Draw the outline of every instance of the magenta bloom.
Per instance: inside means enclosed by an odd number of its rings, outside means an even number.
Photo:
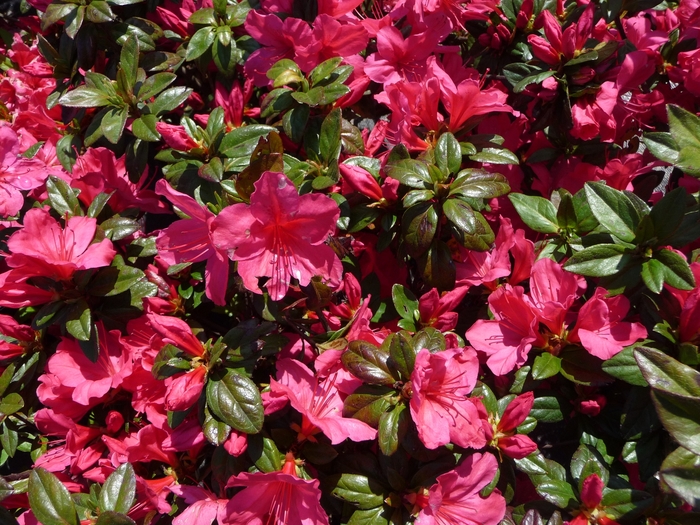
[[[328,516],[320,504],[321,493],[318,480],[307,480],[297,477],[295,473],[295,464],[293,459],[286,460],[282,471],[266,473],[251,473],[243,472],[231,478],[225,487],[246,487],[230,499],[224,511],[219,513],[219,522],[225,525],[328,525]]]
[[[478,493],[492,481],[498,469],[496,458],[490,454],[476,454],[470,456],[454,470],[437,477],[437,483],[430,488],[427,506],[421,511],[416,521],[416,525],[497,525],[505,515],[505,500],[497,490],[493,492],[486,498],[482,498]]]
[[[231,258],[238,262],[238,271],[247,289],[259,293],[258,277],[271,277],[265,286],[273,300],[281,300],[285,295],[293,277],[303,286],[308,285],[312,276],[319,275],[330,281],[332,285],[338,285],[342,277],[342,264],[333,250],[323,242],[333,233],[340,212],[334,201],[325,195],[315,194],[299,195],[293,183],[282,173],[265,172],[255,184],[250,206],[240,203],[226,208],[218,215],[213,224],[213,239],[217,248],[233,250]]]
[[[271,379],[270,384],[273,395],[280,395],[288,398],[293,408],[302,414],[302,425],[298,430],[300,440],[307,439],[314,440],[313,435],[322,432],[331,439],[332,444],[338,444],[348,438],[357,441],[371,440],[376,437],[377,431],[362,421],[355,419],[342,417],[343,401],[336,386],[337,373],[320,382],[310,369],[298,361],[291,359],[283,359],[277,362],[278,380]]]
[[[457,348],[431,354],[427,349],[420,350],[416,358],[415,367],[411,377],[413,388],[413,395],[410,402],[410,410],[421,440],[427,447],[433,449],[451,442],[463,447],[482,448],[486,443],[486,437],[480,422],[477,408],[467,397],[476,384],[479,368],[476,352],[468,348]]]
[[[21,269],[23,276],[43,276],[58,280],[69,280],[75,271],[108,266],[116,253],[110,240],[104,239],[97,243],[93,243],[97,226],[95,218],[74,216],[67,220],[65,229],[61,228],[57,221],[44,209],[35,208],[28,211],[24,219],[24,227],[9,238],[7,244],[11,255],[5,260],[10,268]]]
[[[166,196],[182,213],[186,214],[189,218],[176,221],[160,233],[156,242],[160,254],[168,264],[174,264],[188,262],[192,263],[206,261],[205,275],[206,289],[206,294],[217,306],[226,304],[225,296],[228,282],[229,265],[224,251],[217,249],[214,245],[211,235],[212,226],[215,216],[212,212],[198,204],[196,200],[190,196],[172,189],[165,180],[159,180],[156,186],[156,193]]]
[[[48,176],[47,168],[40,162],[19,156],[20,145],[16,132],[8,126],[0,126],[0,217],[13,216],[17,214],[23,206],[24,198],[20,191],[33,189],[42,185]]]

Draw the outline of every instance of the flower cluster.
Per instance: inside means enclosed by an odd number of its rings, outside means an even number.
[[[700,4],[695,0],[668,2],[458,0],[28,0],[0,20],[0,521],[22,525],[190,524],[383,525],[620,525],[700,523],[700,385]]]

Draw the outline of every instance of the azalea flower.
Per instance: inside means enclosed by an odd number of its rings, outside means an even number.
[[[97,221],[93,218],[75,216],[68,219],[64,230],[46,209],[34,208],[27,212],[24,219],[24,227],[12,235],[6,243],[11,254],[6,260],[7,266],[21,271],[24,276],[43,276],[58,280],[69,280],[75,271],[108,266],[116,253],[110,240],[104,239],[97,243],[93,243],[97,227]]]
[[[516,429],[528,416],[534,404],[534,395],[531,391],[516,397],[510,402],[501,416],[488,413],[480,398],[472,398],[478,409],[487,440],[491,446],[496,447],[504,454],[511,458],[522,459],[536,450],[537,446],[528,436],[516,433]]]
[[[49,175],[44,166],[41,162],[24,158],[19,155],[20,145],[16,132],[7,126],[0,126],[0,217],[13,216],[20,212],[25,200],[20,190],[29,190],[41,186]]]
[[[294,457],[288,454],[281,471],[265,473],[251,473],[243,472],[229,479],[226,488],[235,487],[246,487],[230,499],[223,513],[219,511],[218,520],[224,525],[328,525],[328,516],[320,504],[321,493],[318,480],[307,480],[297,477]]]
[[[377,431],[362,421],[355,419],[342,417],[343,401],[336,386],[337,372],[322,381],[318,380],[311,370],[298,361],[291,359],[283,359],[277,362],[278,378],[270,380],[270,387],[273,395],[287,397],[293,408],[302,414],[302,426],[298,428],[299,440],[314,440],[313,435],[323,432],[330,439],[333,445],[338,444],[348,438],[354,441],[362,441],[375,439]]]
[[[255,184],[255,190],[251,196],[251,205],[237,204],[224,208],[213,223],[213,237],[215,246],[221,250],[233,250],[230,257],[238,263],[238,271],[247,290],[259,293],[258,277],[271,277],[266,286],[272,300],[279,300],[284,297],[293,277],[303,286],[309,285],[312,276],[319,275],[330,281],[332,286],[338,286],[342,277],[342,264],[333,250],[323,243],[334,231],[340,212],[334,201],[325,195],[315,194],[299,195],[293,183],[283,173],[265,172]]]
[[[505,500],[496,489],[486,498],[480,497],[479,492],[492,481],[498,469],[498,464],[494,455],[477,453],[470,456],[454,470],[439,476],[436,483],[429,490],[427,501],[423,498],[418,500],[419,507],[424,505],[416,521],[416,525],[497,525],[505,515]]]
[[[166,196],[182,213],[186,214],[189,218],[176,221],[160,233],[156,242],[159,253],[167,263],[172,265],[185,262],[192,263],[206,261],[205,276],[206,295],[217,305],[226,305],[226,293],[228,282],[229,265],[224,251],[216,248],[211,236],[213,223],[216,216],[190,196],[172,189],[168,183],[160,179],[156,185],[156,193]]]
[[[476,353],[471,348],[456,348],[430,354],[427,349],[422,349],[416,357],[415,366],[411,378],[413,392],[410,402],[411,416],[416,425],[420,439],[427,447],[433,449],[451,442],[463,447],[482,448],[486,443],[486,437],[479,423],[479,415],[475,405],[466,397],[475,386],[479,369]]]

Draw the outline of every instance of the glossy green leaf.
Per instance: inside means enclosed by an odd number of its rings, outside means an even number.
[[[609,375],[633,385],[642,386],[649,386],[645,380],[634,356],[634,348],[628,347],[609,359],[602,363],[602,369]]]
[[[533,380],[542,380],[558,374],[561,369],[561,359],[548,352],[544,352],[536,357],[531,370]]]
[[[61,105],[69,107],[82,107],[86,108],[93,107],[101,107],[109,104],[109,100],[107,95],[98,89],[84,86],[80,86],[66,93],[60,97],[59,102]]]
[[[175,109],[185,102],[192,92],[192,88],[188,88],[183,86],[178,86],[169,88],[162,92],[150,106],[152,114],[159,116]]]
[[[206,26],[196,31],[188,43],[185,57],[186,61],[191,61],[198,58],[206,52],[211,47],[214,42],[216,35],[214,28],[210,26]]]
[[[343,363],[348,370],[356,377],[366,383],[378,385],[391,385],[399,379],[393,375],[387,364],[389,355],[370,343],[362,340],[356,340],[349,343],[347,350],[343,353],[342,358]]]
[[[126,121],[129,113],[127,108],[110,108],[105,114],[102,119],[100,126],[103,135],[111,144],[117,144],[121,137],[126,124]]]
[[[446,175],[459,172],[462,162],[462,156],[461,147],[459,143],[452,133],[447,132],[440,135],[434,150],[435,162],[440,170]]]
[[[542,233],[557,233],[559,230],[559,222],[557,218],[557,208],[548,200],[538,196],[530,196],[520,193],[510,193],[508,197],[523,221],[533,230]]]
[[[425,253],[429,248],[432,242],[436,232],[439,218],[435,206],[431,203],[422,203],[414,206],[405,211],[402,220],[402,235],[406,250],[409,255],[413,257],[418,257]]]
[[[407,408],[407,404],[400,403],[381,415],[379,422],[378,433],[378,443],[382,454],[389,456],[393,455],[398,449],[408,429],[410,417]]]
[[[680,255],[676,252],[665,248],[663,248],[654,254],[654,260],[658,261],[662,266],[663,278],[666,283],[675,288],[682,290],[692,290],[695,286],[695,279],[691,270],[685,257]]]
[[[138,72],[139,52],[139,48],[138,39],[131,34],[126,40],[122,46],[119,65],[123,72],[129,89],[133,91],[134,86],[136,82]]]
[[[459,195],[464,197],[482,199],[489,199],[504,195],[510,191],[510,187],[507,180],[502,174],[492,173],[483,170],[470,168],[460,171],[455,179],[450,186],[449,196]]]
[[[341,132],[342,114],[340,108],[335,108],[325,117],[321,126],[321,130],[319,138],[319,150],[321,158],[326,164],[333,160],[337,161],[341,150]]]
[[[68,491],[55,475],[40,467],[35,467],[29,476],[28,493],[30,506],[37,519],[44,525],[78,525],[79,521],[74,504]]]
[[[614,275],[623,269],[631,260],[632,256],[626,252],[626,247],[614,244],[601,244],[589,247],[573,254],[566,262],[563,267],[568,271],[585,276],[598,277]]]
[[[669,132],[650,132],[643,135],[643,142],[652,154],[659,159],[670,164],[675,164],[678,162],[679,154],[679,147]]]
[[[442,241],[436,240],[430,246],[427,252],[420,256],[417,261],[419,270],[422,277],[428,286],[436,288],[441,292],[449,290],[454,287],[456,278],[456,268],[452,259],[450,249],[446,243]]]
[[[59,215],[64,216],[82,216],[83,212],[74,189],[69,186],[63,179],[55,176],[50,176],[46,181],[46,188],[51,206]]]
[[[261,431],[264,417],[262,401],[257,386],[248,378],[233,370],[228,370],[223,374],[215,374],[210,377],[206,387],[206,395],[208,407],[216,417],[233,428],[250,435]]]
[[[660,473],[661,479],[677,494],[695,508],[700,506],[700,456],[682,447],[679,447],[666,457],[661,466]]]
[[[609,233],[626,242],[631,242],[635,237],[635,231],[640,220],[639,213],[629,197],[624,193],[609,187],[599,182],[587,182],[585,186],[585,192],[587,200],[592,212],[603,228]]]
[[[112,511],[105,511],[100,514],[98,518],[95,522],[95,525],[136,525],[136,522],[128,516],[124,514]]]
[[[166,344],[158,353],[155,358],[151,371],[153,375],[156,379],[162,380],[175,374],[188,371],[192,368],[190,360],[182,356],[186,356],[185,352],[171,344]]]
[[[21,395],[17,393],[10,393],[2,398],[0,401],[0,415],[7,416],[16,413],[24,407],[24,401]]]
[[[415,364],[416,353],[408,333],[402,332],[392,334],[388,339],[389,353],[389,359],[387,363],[390,369],[398,371],[404,381],[409,381]]]
[[[85,341],[89,340],[93,329],[91,309],[84,299],[81,299],[73,305],[65,323],[66,329],[72,336],[79,340]]]
[[[117,468],[106,480],[100,493],[99,499],[100,509],[103,511],[112,511],[123,514],[128,513],[135,500],[136,490],[136,478],[134,470],[130,463],[124,463]]]
[[[570,407],[567,407],[568,403],[563,399],[553,396],[543,396],[535,398],[533,406],[530,412],[530,416],[534,417],[539,422],[551,423],[560,421],[564,419],[564,415]]]
[[[418,189],[427,189],[432,188],[432,180],[426,164],[420,161],[411,159],[405,159],[386,165],[386,172],[389,177],[399,180],[403,184],[410,187]]]
[[[696,177],[700,177],[700,118],[680,107],[675,105],[667,105],[670,133],[678,146],[679,150],[678,158],[675,164],[686,172]]]
[[[409,320],[414,321],[417,313],[419,304],[418,300],[412,292],[406,287],[398,283],[393,285],[392,290],[392,299],[394,306],[400,317]]]
[[[346,473],[341,475],[337,481],[334,489],[330,492],[334,496],[348,502],[359,509],[365,510],[374,508],[382,505],[385,497],[385,490],[383,486],[374,480],[363,475]]]

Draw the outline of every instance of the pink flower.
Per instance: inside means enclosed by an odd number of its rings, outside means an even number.
[[[39,333],[29,326],[19,324],[15,319],[7,315],[0,314],[0,333],[3,337],[0,340],[0,360],[12,359],[17,357],[32,349],[35,345],[39,347],[40,341]]]
[[[512,287],[506,284],[498,289],[489,296],[489,306],[494,316],[494,320],[479,320],[466,332],[466,336],[472,346],[477,350],[483,352],[488,355],[487,364],[493,373],[497,375],[503,375],[524,364],[532,346],[541,347],[546,346],[546,340],[538,333],[539,321],[524,293],[524,289],[519,286]]]
[[[568,338],[569,342],[579,342],[590,354],[605,360],[610,359],[625,347],[647,336],[647,331],[641,323],[621,321],[629,311],[629,300],[624,296],[607,297],[607,291],[601,288],[597,288],[593,297],[582,306],[578,314],[577,322]]]
[[[517,397],[510,402],[500,418],[495,414],[489,414],[480,399],[475,399],[486,435],[488,441],[491,446],[496,447],[507,456],[517,459],[522,459],[536,450],[537,446],[528,436],[516,433],[516,429],[527,417],[534,403],[534,395],[531,391]]]
[[[505,515],[505,500],[497,490],[493,492],[486,498],[480,497],[479,492],[492,481],[498,469],[497,459],[492,455],[476,453],[470,456],[454,470],[439,476],[436,483],[430,488],[427,505],[422,509],[416,521],[416,525],[497,525]]]
[[[217,306],[226,304],[226,293],[228,282],[229,264],[224,250],[217,249],[211,236],[215,215],[190,196],[172,189],[168,183],[160,179],[156,185],[156,193],[166,196],[182,213],[186,214],[189,218],[176,221],[160,233],[156,241],[156,245],[161,255],[168,264],[176,264],[186,262],[192,263],[206,261],[205,276],[206,294]]]
[[[243,472],[231,478],[225,487],[246,487],[231,498],[225,508],[225,512],[218,514],[219,522],[225,525],[261,525],[274,524],[297,525],[328,525],[328,516],[320,504],[321,493],[318,480],[305,480],[296,476],[295,460],[288,454],[282,471],[263,473],[251,473]]]
[[[182,513],[172,520],[173,525],[209,525],[216,519],[218,514],[223,514],[228,499],[218,499],[215,494],[205,489],[199,487],[187,485],[175,485],[168,488],[170,491],[183,498],[187,505]]]
[[[435,287],[419,298],[419,305],[420,321],[423,326],[431,326],[442,331],[449,331],[456,327],[458,320],[458,313],[451,310],[457,308],[468,292],[469,286],[459,286],[441,296]]]
[[[426,349],[422,349],[417,355],[411,379],[413,394],[410,401],[410,410],[421,440],[427,447],[433,449],[451,442],[463,447],[482,448],[486,443],[486,438],[479,422],[479,415],[475,405],[466,397],[475,386],[479,369],[476,353],[471,348],[453,348],[441,352],[431,353]]]
[[[277,362],[278,380],[270,379],[270,385],[273,395],[280,395],[288,398],[293,408],[302,414],[302,424],[298,431],[300,440],[309,439],[314,440],[313,435],[322,432],[331,440],[332,444],[338,444],[348,438],[354,441],[362,441],[374,439],[376,435],[376,430],[360,420],[342,417],[343,401],[335,385],[337,372],[321,382],[308,367],[293,359],[283,359]]]
[[[255,184],[250,206],[241,203],[224,208],[213,223],[213,239],[217,248],[234,250],[230,258],[238,262],[238,271],[246,288],[257,293],[261,293],[258,283],[259,277],[270,277],[265,287],[274,301],[284,297],[293,277],[303,286],[308,285],[312,276],[319,275],[330,281],[333,286],[338,285],[342,276],[342,264],[333,250],[323,242],[333,233],[340,212],[334,201],[325,195],[307,194],[300,196],[292,182],[283,173],[265,172]]]
[[[0,126],[0,217],[14,216],[18,214],[24,203],[24,198],[20,191],[33,189],[42,185],[48,176],[45,166],[40,162],[24,158],[19,155],[20,144],[16,132],[7,126]]]
[[[11,254],[6,260],[7,266],[20,270],[26,276],[42,276],[60,280],[69,280],[75,271],[108,266],[116,253],[110,240],[104,239],[97,243],[93,243],[97,227],[96,219],[76,216],[67,219],[65,230],[56,222],[45,209],[35,208],[27,212],[24,219],[24,227],[12,235],[7,242]]]

